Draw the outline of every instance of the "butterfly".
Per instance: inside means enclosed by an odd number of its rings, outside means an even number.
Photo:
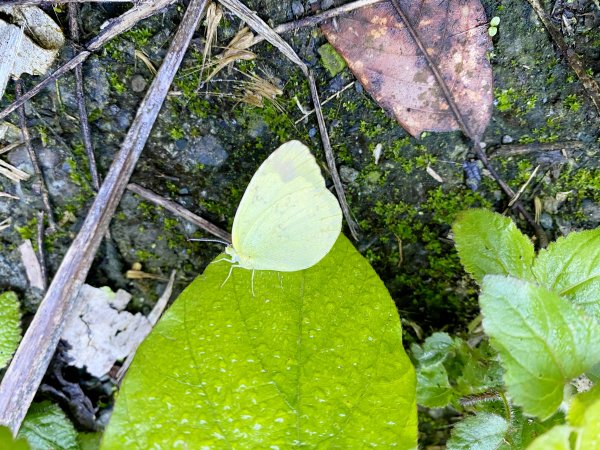
[[[238,267],[254,271],[265,270],[288,272],[303,270],[315,265],[330,251],[341,232],[342,212],[336,197],[327,189],[318,164],[309,149],[302,143],[294,140],[281,145],[262,164],[252,178],[237,209],[232,230],[232,243],[224,250],[230,258],[225,260],[232,264],[227,280],[234,268]]]

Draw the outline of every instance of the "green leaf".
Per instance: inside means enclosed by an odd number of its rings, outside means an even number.
[[[252,272],[236,268],[223,286],[231,266],[225,262],[212,264],[180,296],[139,349],[120,391],[112,418],[104,437],[102,449],[195,447],[284,448],[308,447],[365,448],[374,445],[404,449],[416,447],[416,411],[414,370],[402,347],[400,322],[395,305],[376,273],[345,237],[341,236],[330,253],[317,265],[304,271],[285,273],[257,271],[254,277],[254,297],[251,291]]]
[[[588,407],[584,415],[577,441],[576,449],[581,450],[596,449],[600,448],[600,401],[597,401]]]
[[[509,426],[508,422],[503,418],[498,415],[489,413],[481,413],[467,418],[455,425],[450,439],[447,443],[447,450],[494,450],[498,448],[502,442],[505,434],[507,433]]]
[[[571,450],[570,437],[574,430],[573,428],[567,425],[561,425],[553,428],[546,433],[540,436],[527,447],[527,450]],[[590,450],[595,447],[589,447]]]
[[[569,302],[544,288],[514,278],[494,275],[484,277],[480,299],[484,330],[491,339],[491,344],[499,351],[505,371],[504,380],[515,403],[523,407],[525,413],[546,419],[556,411],[562,401],[565,383],[583,373],[600,360],[600,325],[586,316]]]
[[[77,433],[72,424],[61,409],[56,405],[48,401],[43,401],[45,402],[32,404],[26,416],[19,432],[18,436],[26,439],[33,450],[78,450]]]
[[[448,356],[454,344],[452,338],[447,333],[437,332],[435,333],[425,339],[422,348],[414,343],[411,347],[411,351],[418,362],[420,367],[425,368],[436,366],[442,363]]]
[[[556,292],[560,295],[568,298],[581,307],[591,316],[600,322],[600,228],[593,230],[571,233],[566,237],[562,237],[549,245],[547,249],[541,250],[533,266],[533,271],[539,282],[551,290]]]
[[[483,209],[472,209],[461,212],[453,226],[454,238],[457,250],[462,263],[465,268],[480,285],[484,275],[510,275],[519,278],[529,280],[533,279],[531,268],[535,254],[532,242],[519,231],[511,219]]]
[[[0,368],[4,368],[9,362],[21,339],[21,329],[20,324],[21,316],[18,299],[15,293],[10,291],[0,294]]]
[[[588,391],[577,394],[572,400],[568,413],[568,421],[570,425],[576,426],[580,426],[584,419],[585,412],[591,405],[600,400],[600,385],[596,385]]]
[[[21,438],[14,439],[11,431],[8,427],[4,426],[0,426],[0,450],[30,450],[30,447],[25,439]]]
[[[423,368],[417,368],[417,403],[430,408],[440,408],[449,404],[453,396],[453,390],[449,382],[446,370],[443,365],[433,367]]]

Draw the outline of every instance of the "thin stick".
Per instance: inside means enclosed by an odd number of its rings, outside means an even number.
[[[49,231],[53,232],[56,227],[47,189],[37,156],[31,144],[30,136],[25,117],[24,107],[22,104],[19,108],[19,113],[20,125],[22,133],[22,138],[28,152],[33,168],[35,176],[39,182],[42,201],[45,210],[48,215]],[[22,95],[22,80],[18,79],[15,83],[16,93],[16,98],[19,99]]]
[[[42,282],[45,290],[48,285],[48,281],[44,250],[44,222],[45,216],[44,211],[38,211],[37,218],[37,236],[38,256],[39,266],[40,264]]]
[[[82,51],[60,67],[54,72],[29,91],[23,94],[21,98],[16,100],[0,112],[0,121],[15,110],[61,76],[86,60],[92,52],[99,50],[103,45],[115,37],[131,28],[140,21],[156,13],[166,7],[175,2],[177,0],[155,0],[154,2],[148,3],[143,3],[127,11],[123,14],[110,22],[97,36],[89,41],[86,46],[87,50]]]
[[[427,51],[416,29],[414,28],[397,0],[391,0],[391,3],[412,37],[426,61],[443,93],[445,98],[453,113],[454,117],[462,131],[472,142],[472,146],[475,153],[503,191],[511,198],[514,198],[514,193],[510,187],[504,182],[496,171],[489,162],[486,155],[481,148],[479,136],[474,134],[464,118],[455,101],[453,96],[446,83],[437,65],[433,60]],[[549,241],[543,229],[528,212],[521,203],[517,201],[513,206],[527,221],[534,229],[538,238],[541,247],[545,247]]]
[[[300,67],[301,70],[308,79],[312,98],[318,121],[321,138],[328,166],[340,204],[350,231],[355,240],[358,240],[358,228],[351,214],[335,162],[335,157],[333,153],[323,115],[321,110],[318,92],[314,77],[306,65],[287,42],[286,42],[257,15],[238,0],[220,0],[218,1],[226,7],[258,33],[263,36],[266,40],[277,48],[291,61]]]
[[[540,167],[539,165],[538,165],[531,174],[527,181],[524,183],[511,200],[508,205],[508,208],[512,207],[524,192],[527,187],[531,182],[537,173]]]
[[[600,87],[593,77],[588,74],[579,55],[573,51],[565,41],[563,36],[559,29],[553,24],[541,5],[538,0],[528,0],[528,1],[544,25],[546,29],[564,57],[583,85],[596,108],[600,113]]]
[[[99,190],[99,178],[97,170],[88,119],[83,90],[83,78],[81,65],[77,65],[75,69],[76,89],[76,93],[83,144],[87,154],[89,169],[94,189],[97,191]],[[79,42],[79,25],[77,20],[78,12],[78,7],[77,3],[69,3],[68,10],[71,38],[76,46]]]
[[[27,6],[59,4],[74,3],[136,3],[136,0],[2,0],[2,6]],[[149,0],[142,0],[147,1]]]
[[[325,21],[336,17],[340,15],[354,10],[360,8],[382,2],[383,0],[359,0],[327,10],[313,16],[307,17],[294,21],[278,25],[273,29],[275,33],[280,34],[302,28],[315,26]],[[259,35],[254,38],[252,45],[254,45],[265,40],[265,38],[261,35]]]
[[[345,86],[340,90],[331,95],[322,102],[321,105],[322,106],[328,103],[335,98],[339,97],[340,95],[355,84],[355,82],[353,81]],[[301,110],[302,111],[304,115],[295,121],[294,123],[297,124],[307,118],[316,111],[313,109],[309,111]],[[298,104],[300,107],[299,103],[298,101]]]
[[[185,14],[157,75],[152,83],[137,112],[136,116],[81,228],[66,254],[15,355],[0,385],[0,423],[9,426],[13,434],[17,432],[47,368],[63,329],[65,320],[69,313],[91,266],[93,259],[145,144],[179,66],[209,0],[192,0]]]
[[[563,141],[565,142],[543,143],[519,144],[507,144],[495,146],[487,149],[488,158],[516,156],[539,152],[546,152],[566,150],[580,150],[590,145],[580,141]]]
[[[139,195],[145,199],[155,204],[164,208],[185,220],[196,225],[211,234],[231,244],[231,235],[205,219],[193,213],[182,206],[155,193],[134,183],[127,184],[127,189]]]

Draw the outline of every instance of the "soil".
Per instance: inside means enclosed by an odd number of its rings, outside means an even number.
[[[453,248],[450,229],[454,216],[463,209],[480,205],[503,212],[508,200],[485,171],[476,192],[469,188],[462,163],[474,160],[461,133],[425,134],[419,139],[412,138],[369,97],[357,82],[323,107],[350,207],[362,233],[355,245],[374,266],[395,299],[405,327],[405,342],[407,346],[436,330],[460,333],[478,313],[475,285],[463,271]],[[296,123],[303,114],[297,105],[312,109],[308,86],[300,70],[269,44],[262,43],[252,48],[257,58],[224,70],[205,86],[198,82],[205,38],[203,25],[194,39],[131,180],[174,201],[225,229],[230,231],[237,204],[256,168],[279,144],[294,138],[309,144],[325,167],[315,115]],[[540,222],[551,240],[572,230],[596,228],[600,223],[600,163],[598,157],[600,131],[598,113],[572,70],[561,57],[526,0],[484,0],[487,16],[501,18],[490,59],[493,66],[496,106],[483,140],[496,168],[514,191],[525,183],[536,166],[540,170],[521,198],[533,215],[535,197],[542,202]],[[86,282],[91,285],[126,289],[135,296],[131,310],[149,312],[165,286],[160,280],[128,280],[124,273],[135,263],[141,263],[145,272],[166,277],[177,269],[176,295],[223,250],[218,244],[189,242],[188,238],[209,237],[201,230],[129,192],[124,195]],[[158,67],[185,8],[180,4],[144,21],[84,62],[85,92],[99,174],[105,175],[153,75],[136,53],[141,51]],[[45,237],[48,273],[53,275],[82,221],[94,194],[80,134],[73,76],[68,73],[27,104],[26,112],[34,147],[39,156],[59,230]],[[33,180],[16,184],[0,177],[0,190],[16,196],[18,200],[0,197],[0,220],[10,217],[12,226],[0,232],[0,289],[17,291],[28,315],[33,314],[42,294],[30,288],[17,249],[25,237],[35,240],[37,211],[42,208],[38,187]],[[600,14],[592,1],[581,0],[575,5],[558,2],[554,16],[571,25],[562,29],[594,77],[600,79]],[[327,43],[317,27],[286,34],[285,38],[315,73],[322,100],[355,80],[347,68],[334,76],[325,68],[318,49]],[[244,2],[272,25],[295,20],[294,12],[311,11],[311,2],[258,0]],[[280,88],[284,94],[260,108],[244,102],[237,93],[245,74],[255,73]],[[124,12],[126,5],[87,3],[80,10],[83,41],[95,36],[103,22]],[[227,11],[218,31],[216,53],[236,34],[241,23]],[[7,161],[24,171],[33,172],[24,146],[6,154]],[[67,32],[66,6],[45,8]],[[10,84],[0,105],[2,109],[13,100]],[[532,229],[520,217],[515,217],[522,230],[535,237]],[[25,90],[36,85],[39,77],[25,77]],[[74,51],[66,46],[58,61],[66,61]],[[441,183],[427,173],[428,166],[443,178]],[[383,153],[377,163],[372,152],[380,145]],[[534,144],[555,144],[554,150],[542,150]],[[507,154],[516,144],[524,154]],[[442,438],[429,436],[430,444]],[[8,119],[18,125],[16,114]]]

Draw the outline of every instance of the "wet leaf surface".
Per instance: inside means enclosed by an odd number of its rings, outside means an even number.
[[[426,60],[406,27],[398,16],[391,2],[384,2],[359,9],[337,18],[337,27],[330,21],[321,27],[329,42],[344,56],[350,68],[366,89],[385,110],[394,115],[400,124],[412,135],[416,137],[423,131],[450,131],[460,129],[451,109]],[[460,111],[474,136],[481,137],[491,117],[493,99],[491,66],[486,58],[486,52],[492,48],[488,34],[485,13],[479,0],[454,0],[413,2],[406,0],[401,0],[400,4],[433,61],[439,69]]]

